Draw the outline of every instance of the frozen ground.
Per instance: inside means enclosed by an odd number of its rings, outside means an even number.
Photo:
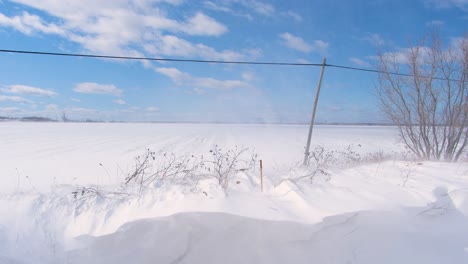
[[[395,159],[329,169],[330,177],[317,177],[312,184],[307,181],[293,182],[284,179],[302,171],[296,165],[301,162],[307,126],[271,125],[145,124],[0,123],[0,159],[2,163],[0,169],[0,263],[260,263],[468,263],[468,163],[414,162]],[[196,191],[179,186],[160,186],[140,196],[100,196],[76,200],[71,193],[78,187],[93,184],[109,189],[119,184],[133,165],[133,158],[148,149],[164,152],[205,154],[216,144],[230,149],[236,145],[255,148],[265,165],[265,192],[259,192],[258,170],[240,174],[235,185],[226,193],[212,180],[203,180]],[[359,153],[400,153],[405,150],[398,142],[395,130],[389,127],[318,126],[312,141],[329,149],[344,149],[351,143]]]

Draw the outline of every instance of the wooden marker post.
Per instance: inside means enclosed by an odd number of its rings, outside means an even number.
[[[262,160],[260,160],[260,174],[261,188],[261,192],[263,192],[263,167]]]

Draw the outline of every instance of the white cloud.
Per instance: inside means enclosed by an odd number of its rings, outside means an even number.
[[[0,113],[8,113],[21,112],[22,110],[21,108],[15,107],[0,107]]]
[[[197,87],[193,88],[192,90],[195,94],[202,95],[207,93],[207,91],[205,89]]]
[[[356,65],[362,67],[371,67],[371,64],[361,59],[353,57],[349,58],[350,61],[351,62]]]
[[[46,0],[42,1],[28,0],[14,0],[12,1],[47,13],[51,17],[33,15],[27,12],[14,16],[8,16],[0,12],[0,27],[11,27],[25,34],[32,34],[37,33],[58,35],[82,46],[87,52],[127,56],[144,56],[144,51],[148,51],[152,45],[157,52],[151,55],[172,55],[189,56],[196,55],[205,58],[218,57],[229,58],[240,54],[230,51],[218,51],[211,47],[201,44],[194,44],[186,41],[191,47],[192,52],[176,52],[172,49],[158,48],[162,44],[171,46],[170,40],[164,37],[168,35],[181,33],[194,36],[219,36],[228,32],[228,27],[211,17],[201,12],[189,15],[181,19],[171,19],[165,11],[160,8],[160,3],[164,2],[175,5],[181,4],[183,0],[150,0],[128,1],[124,0],[108,1],[100,1],[84,0],[78,2],[74,0]]]
[[[330,43],[320,40],[314,40],[313,45],[315,51],[321,54],[326,54],[328,50],[329,44]]]
[[[239,80],[220,80],[208,77],[194,77],[187,73],[182,72],[175,68],[160,67],[155,69],[155,71],[164,75],[170,78],[174,82],[179,85],[189,85],[193,87],[215,89],[219,89],[224,90],[238,88],[248,88],[252,86],[246,82]]]
[[[159,108],[152,106],[153,107],[148,107],[147,106],[146,111],[151,112],[155,112],[159,111]]]
[[[135,113],[136,111],[132,109],[121,109],[119,110],[118,111],[118,112],[125,113]]]
[[[64,35],[65,31],[59,26],[55,24],[49,23],[44,22],[39,16],[32,15],[24,11],[21,15],[10,17],[5,16],[4,14],[0,13],[0,26],[11,27],[25,34],[30,35],[34,33],[34,32],[38,32],[48,34]]]
[[[227,6],[223,5],[220,3],[216,3],[212,1],[204,1],[203,4],[206,8],[213,10],[218,11],[229,13],[233,12],[233,10]]]
[[[301,22],[303,20],[302,16],[297,13],[290,10],[289,11],[283,12],[280,14],[285,17],[290,18],[296,22]]]
[[[59,107],[57,105],[53,104],[49,104],[45,106],[45,110],[48,111],[58,111],[59,109]]]
[[[418,53],[418,58],[424,61],[424,60],[428,60],[431,56],[431,49],[428,47],[423,46],[419,47],[414,47],[398,49],[397,51],[390,52],[386,52],[382,54],[383,58],[391,62],[398,64],[408,64],[412,53]],[[377,60],[379,58],[377,57],[370,57]]]
[[[101,84],[89,82],[84,82],[86,83],[81,83],[77,84],[73,90],[74,91],[79,93],[94,94],[106,94],[116,96],[121,96],[123,92],[122,90],[111,84]]]
[[[442,26],[446,23],[444,21],[438,20],[433,20],[428,22],[427,21],[426,26],[432,27],[430,26]]]
[[[145,30],[163,30],[179,32],[183,32],[192,35],[199,35],[216,36],[225,33],[228,28],[212,18],[207,16],[200,12],[182,22],[166,17],[165,12],[159,9],[154,3],[159,1],[135,1],[134,3],[120,0],[114,1],[97,1],[85,0],[78,3],[73,0],[46,0],[39,3],[34,0],[14,0],[14,2],[20,3],[43,11],[62,20],[61,31],[60,33],[67,32],[94,34],[100,35],[105,34],[115,36],[119,36],[126,40],[131,37],[142,36]],[[39,30],[44,33],[56,33],[40,30],[42,26],[37,23],[29,23],[31,30]],[[182,1],[168,1],[179,5]],[[26,11],[22,15],[31,16]],[[200,25],[206,27],[201,30]]]
[[[158,67],[160,68],[156,68],[155,71],[168,77],[173,80],[176,84],[181,84],[190,80],[191,78],[191,76],[189,74],[181,72],[181,71],[176,68],[162,67]]]
[[[306,53],[313,52],[311,51],[317,52],[323,54],[327,53],[328,48],[330,44],[326,42],[321,40],[314,40],[312,44],[306,42],[300,37],[299,37],[287,32],[284,33],[280,34],[279,36],[282,40],[284,45],[290,48]]]
[[[118,100],[114,100],[114,103],[121,105],[126,105],[127,103],[127,102],[121,99],[116,99]]]
[[[81,103],[81,100],[76,98],[70,98],[71,101],[79,103],[80,101]]]
[[[381,46],[385,44],[385,42],[382,37],[379,34],[369,33],[362,39],[370,43],[375,46]]]
[[[275,13],[275,9],[273,5],[261,1],[255,0],[231,0],[234,2],[238,3],[251,10],[257,13],[262,15],[269,16],[273,15]]]
[[[0,89],[2,91],[7,93],[20,94],[36,95],[41,96],[46,96],[50,97],[58,94],[52,90],[48,90],[30,86],[22,85],[9,85],[4,88]]]
[[[304,59],[297,59],[296,62],[298,63],[307,64],[311,63],[311,61]]]
[[[85,113],[94,113],[98,112],[98,110],[89,108],[81,108],[77,107],[79,108],[67,108],[64,110],[68,113],[80,114]]]
[[[254,18],[251,13],[255,13],[264,16],[270,17],[274,15],[276,11],[274,6],[270,4],[263,1],[255,0],[209,0],[203,2],[204,7],[211,10],[221,12],[227,13],[232,15],[246,18],[251,22]],[[286,14],[289,12],[283,12]]]
[[[231,6],[229,6],[233,3],[229,1],[219,1],[215,3],[216,2],[210,1],[204,1],[203,3],[204,7],[211,10],[230,14],[236,16],[245,18],[251,21],[253,20],[253,16],[243,10],[239,11],[235,8],[231,8]]]
[[[248,82],[250,82],[256,79],[256,77],[254,73],[252,72],[243,72],[241,75],[242,79]]]
[[[184,1],[185,0],[151,0],[154,2],[163,2],[177,6],[177,5],[181,5]],[[144,3],[145,0],[143,0]]]
[[[207,35],[218,36],[223,34],[227,32],[228,30],[226,26],[218,22],[212,18],[203,14],[199,12],[194,16],[189,19],[185,25],[182,25],[182,30],[186,33],[192,35]]]
[[[24,103],[33,103],[33,102],[24,98],[17,96],[10,96],[0,95],[0,101],[8,101]]]
[[[426,5],[426,6],[431,7],[440,8],[438,9],[449,8],[458,8],[464,10],[464,11],[468,11],[468,0],[424,0]]]
[[[305,42],[302,38],[298,37],[286,32],[279,35],[280,37],[284,42],[283,42],[286,46],[296,50],[301,51],[307,53],[311,51],[312,51],[312,45],[309,44]]]
[[[171,35],[163,35],[165,36],[160,36],[156,42],[151,44],[145,45],[145,50],[150,53],[155,55],[159,54],[163,54],[169,56],[198,57],[213,60],[240,60],[246,57],[243,54],[229,50],[218,51],[210,47],[203,44],[194,44],[190,42],[175,36]]]

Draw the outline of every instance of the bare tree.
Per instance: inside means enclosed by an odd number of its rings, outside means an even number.
[[[449,43],[443,43],[441,38],[436,32],[429,37],[425,38],[415,46],[399,52],[379,54],[379,70],[383,71],[379,75],[379,91],[378,96],[381,109],[391,122],[398,127],[401,138],[408,148],[420,158],[429,159],[443,159],[449,161],[457,161],[464,152],[468,139],[468,92],[467,88],[468,62],[468,37],[453,40]]]

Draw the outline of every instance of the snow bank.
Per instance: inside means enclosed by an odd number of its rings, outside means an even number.
[[[135,263],[326,263],[454,263],[468,263],[468,254],[465,250],[468,246],[468,219],[455,211],[451,211],[437,217],[424,215],[421,208],[409,208],[401,212],[396,213],[373,211],[358,212],[325,218],[323,222],[315,225],[309,225],[287,222],[260,220],[219,213],[184,213],[162,218],[141,220],[126,224],[113,234],[99,237],[80,236],[81,248],[68,252],[68,263],[126,263],[130,260]]]
[[[261,263],[308,263],[312,260],[321,263],[466,263],[468,255],[468,220],[466,212],[467,188],[449,189],[445,187],[435,187],[431,192],[431,198],[425,206],[388,206],[389,210],[379,210],[379,202],[374,203],[374,209],[361,210],[371,206],[372,202],[363,202],[371,194],[357,195],[360,185],[343,187],[345,183],[338,179],[323,185],[297,184],[286,181],[266,194],[243,188],[226,194],[208,182],[201,193],[184,192],[183,188],[156,190],[141,197],[113,199],[98,197],[92,200],[76,200],[71,193],[72,188],[64,186],[51,194],[24,193],[0,197],[0,263],[126,263],[130,261],[138,263]],[[391,190],[378,189],[381,195],[393,194],[393,198],[398,196]],[[410,191],[396,185],[404,193]],[[339,210],[349,212],[334,214]],[[380,185],[371,181],[366,184]],[[342,208],[334,205],[342,203]]]

